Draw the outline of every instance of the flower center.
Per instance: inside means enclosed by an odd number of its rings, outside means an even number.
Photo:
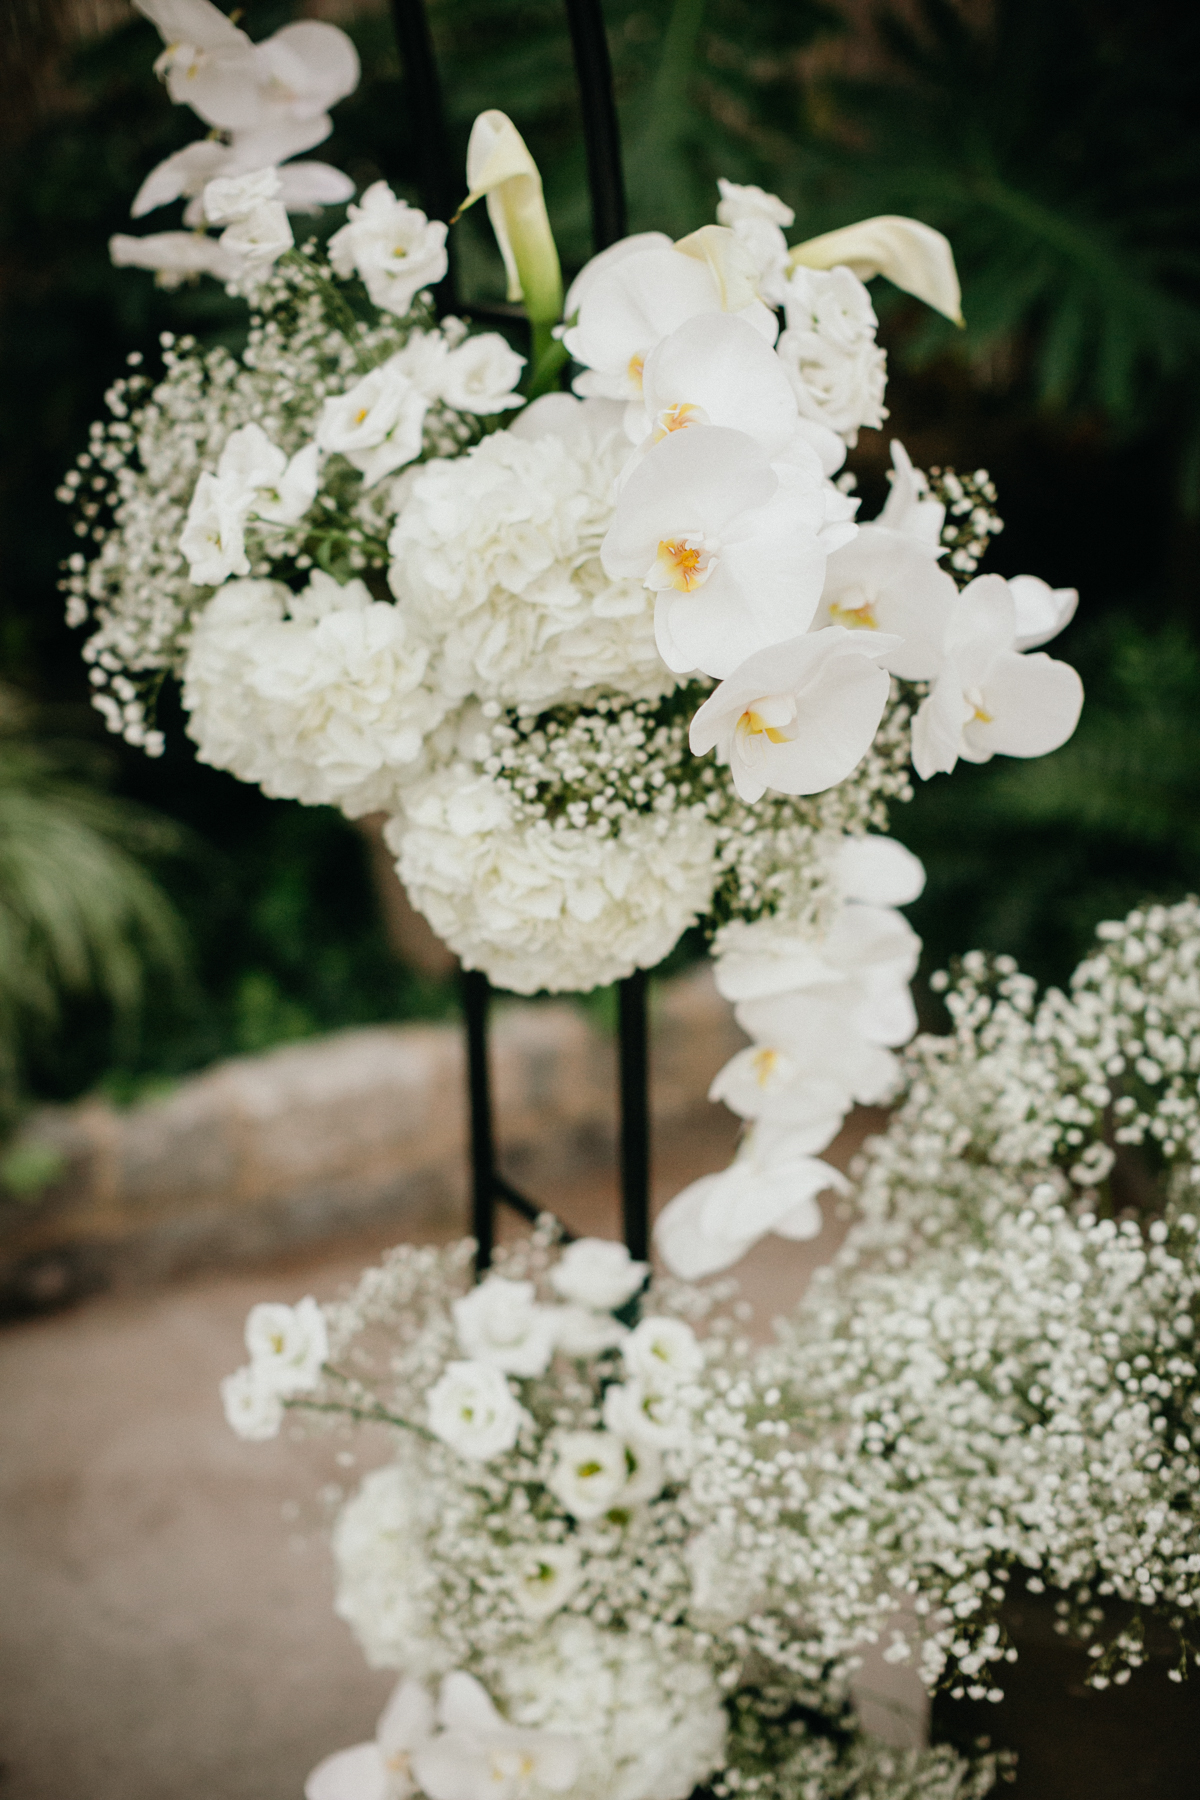
[[[779,1061],[779,1052],[770,1048],[760,1048],[751,1060],[757,1082],[764,1088],[768,1086]]]
[[[658,414],[653,435],[652,442],[657,443],[673,432],[708,422],[708,416],[703,408],[693,404],[680,402],[663,410]]]
[[[856,607],[833,602],[830,606],[830,622],[851,630],[862,629],[877,630],[877,622],[874,603],[864,597]]]
[[[986,709],[981,691],[976,686],[964,691],[964,697],[973,710],[973,722],[989,723],[993,722],[993,716]]]
[[[672,588],[688,594],[706,581],[714,566],[715,558],[701,543],[690,537],[659,541],[656,561],[645,585],[654,589]]]
[[[773,744],[782,744],[793,740],[797,733],[791,708],[781,708],[779,702],[764,700],[745,710],[739,719],[736,730],[743,739],[764,737]],[[776,714],[775,719],[765,715]]]
[[[643,386],[644,356],[636,352],[629,360],[627,367],[627,374],[636,391],[641,394]]]

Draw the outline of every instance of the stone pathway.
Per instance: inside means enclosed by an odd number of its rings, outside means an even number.
[[[200,1277],[142,1294],[110,1296],[7,1329],[0,1338],[0,1800],[299,1800],[305,1773],[324,1753],[369,1735],[391,1678],[366,1669],[347,1628],[334,1618],[321,1489],[357,1480],[329,1442],[240,1443],[225,1427],[215,1385],[240,1360],[243,1316],[257,1299],[329,1298],[384,1246],[380,1237],[246,1271]],[[840,1233],[831,1223],[812,1246],[768,1240],[741,1267],[744,1290],[766,1317],[788,1305]],[[579,1230],[615,1235],[615,1207],[610,1190],[599,1182],[546,1198]],[[692,1168],[683,1149],[661,1173],[665,1195],[713,1164],[711,1146],[702,1145]],[[448,1218],[444,1235],[457,1235],[461,1222]]]

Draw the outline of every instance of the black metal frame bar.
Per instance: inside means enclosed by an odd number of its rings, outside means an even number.
[[[565,0],[581,103],[595,250],[600,251],[627,234],[626,200],[611,65],[601,0]],[[623,1235],[632,1256],[644,1261],[649,1249],[650,1129],[649,1102],[648,977],[640,970],[618,983],[619,1026],[620,1168]],[[481,971],[462,972],[462,999],[467,1049],[473,1223],[477,1272],[489,1267],[495,1244],[495,1205],[501,1201],[527,1220],[535,1221],[543,1210],[509,1183],[497,1165],[489,1056],[490,983]],[[457,203],[449,134],[424,0],[392,0],[392,10],[405,77],[405,90],[417,142],[417,177],[422,206],[431,218],[450,219]],[[442,311],[454,305],[453,264],[438,293]]]

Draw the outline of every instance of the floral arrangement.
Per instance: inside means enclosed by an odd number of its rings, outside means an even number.
[[[172,98],[192,104],[215,134],[166,161],[142,185],[134,214],[182,196],[192,231],[113,239],[113,254],[174,282],[203,270],[246,296],[251,311],[242,352],[165,339],[162,377],[127,373],[64,488],[85,543],[65,571],[70,621],[92,628],[85,647],[98,706],[112,729],[157,755],[154,697],[174,677],[200,758],[280,797],[390,815],[385,834],[410,897],[464,963],[514,991],[585,990],[659,963],[689,927],[701,925],[752,1047],[721,1073],[713,1091],[748,1122],[736,1164],[680,1195],[659,1224],[662,1254],[686,1278],[731,1265],[764,1230],[805,1237],[820,1225],[814,1196],[840,1180],[820,1158],[852,1103],[886,1099],[915,1020],[907,989],[920,945],[896,909],[920,892],[920,866],[886,838],[889,805],[960,759],[1043,755],[1072,733],[1083,697],[1076,672],[1039,650],[1072,616],[1075,591],[975,571],[1000,523],[987,473],[919,472],[896,442],[892,491],[878,519],[859,523],[846,449],[886,419],[884,357],[866,281],[879,274],[957,319],[959,288],[946,239],[913,219],[877,218],[788,247],[789,208],[771,194],[721,181],[717,220],[678,242],[647,231],[605,249],[564,292],[536,164],[503,113],[481,114],[470,137],[465,206],[485,198],[510,285],[532,324],[531,362],[497,334],[433,312],[430,292],[446,273],[446,229],[376,182],[323,246],[294,243],[287,212],[348,198],[345,179],[324,165],[287,160],[329,131],[328,107],[358,79],[352,50],[333,26],[297,23],[256,46],[207,0],[142,0],[169,44],[158,64]]]
[[[778,1418],[778,1442],[759,1449],[752,1480],[732,1446],[712,1446],[703,1491],[727,1496],[734,1519],[723,1558],[734,1586],[760,1594],[797,1589],[813,1642],[832,1660],[861,1638],[892,1636],[890,1655],[905,1661],[913,1652],[899,1607],[916,1613],[922,1677],[960,1697],[999,1699],[1011,1646],[1001,1608],[1011,1583],[1053,1595],[1062,1631],[1087,1642],[1094,1687],[1123,1683],[1145,1659],[1148,1622],[1177,1642],[1176,1681],[1200,1658],[1200,1377],[1194,1352],[1200,1320],[1200,1100],[1200,904],[1191,900],[1104,925],[1067,991],[1036,992],[1008,959],[969,955],[946,995],[953,1033],[918,1038],[904,1054],[905,1100],[866,1154],[856,1194],[859,1221],[750,1378],[766,1416]],[[776,1626],[753,1621],[754,1641],[770,1655]]]
[[[470,1247],[395,1250],[338,1304],[256,1305],[246,1324],[250,1362],[222,1385],[229,1421],[246,1438],[272,1437],[286,1413],[342,1432],[359,1420],[383,1425],[393,1435],[393,1457],[370,1471],[333,1522],[338,1607],[373,1666],[397,1670],[400,1679],[372,1741],[333,1753],[308,1777],[307,1800],[485,1800],[567,1793],[596,1800],[684,1800],[701,1784],[715,1794],[802,1795],[814,1800],[979,1800],[993,1785],[994,1761],[970,1767],[947,1749],[899,1752],[862,1738],[844,1701],[843,1668],[826,1666],[814,1682],[755,1653],[741,1595],[726,1575],[722,1514],[700,1477],[721,1446],[748,1451],[762,1427],[748,1348],[735,1315],[721,1315],[715,1296],[677,1285],[645,1287],[649,1271],[617,1244],[592,1239],[559,1245],[550,1223],[473,1288]],[[769,1603],[782,1638],[805,1632],[783,1593]]]

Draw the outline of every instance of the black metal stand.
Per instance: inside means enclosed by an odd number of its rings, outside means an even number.
[[[600,0],[565,0],[581,102],[595,248],[600,251],[627,234],[626,202],[611,65]],[[620,1163],[623,1233],[632,1257],[646,1259],[649,1243],[650,1129],[649,1125],[647,975],[640,970],[619,983],[619,1025]],[[473,1224],[478,1272],[489,1267],[494,1247],[495,1204],[500,1201],[531,1222],[543,1211],[512,1186],[496,1165],[488,1044],[490,986],[483,972],[463,971],[462,998],[467,1045]],[[392,10],[405,77],[405,91],[416,136],[418,186],[423,208],[431,218],[450,219],[457,203],[450,141],[424,0],[392,0]],[[454,305],[453,264],[438,292],[440,311]]]

